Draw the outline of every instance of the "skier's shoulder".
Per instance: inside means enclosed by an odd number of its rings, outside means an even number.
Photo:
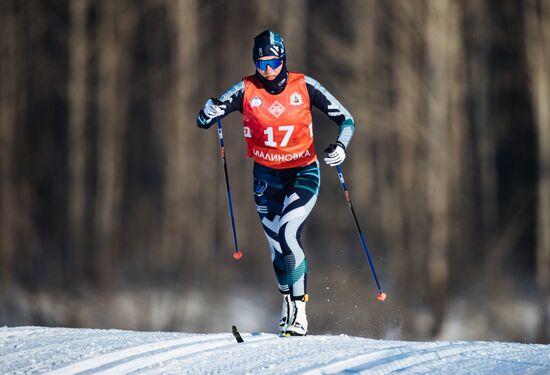
[[[304,81],[306,76],[304,73],[298,72],[293,72],[289,71],[288,74],[288,78],[290,82],[299,81]]]
[[[303,76],[305,81],[307,85],[313,87],[311,88],[318,89],[322,87],[322,86],[317,80],[309,76],[304,74]]]
[[[244,92],[244,80],[241,80],[233,85],[226,91],[220,96],[220,100],[224,102],[230,102],[234,100],[237,97],[243,94]]]

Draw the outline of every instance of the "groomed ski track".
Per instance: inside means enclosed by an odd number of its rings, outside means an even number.
[[[392,373],[413,374],[550,374],[550,345],[540,345],[496,342],[462,341],[456,342],[413,342],[378,340],[341,335],[337,336],[282,337],[268,333],[241,333],[244,343],[237,343],[231,332],[215,334],[189,334],[183,333],[149,332],[32,327],[1,327],[0,332],[0,374],[123,374],[131,373],[148,374],[195,374],[208,373],[231,374],[318,374],[351,373],[386,374]]]

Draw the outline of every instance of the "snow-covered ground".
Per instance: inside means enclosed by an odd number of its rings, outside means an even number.
[[[102,373],[106,374],[135,373],[154,374],[158,373],[183,374],[219,373],[224,374],[307,374],[356,373],[380,374],[393,373],[440,374],[444,373],[463,374],[550,374],[550,345],[540,345],[496,342],[463,341],[451,342],[415,342],[376,340],[343,335],[335,336],[280,337],[270,333],[242,333],[244,343],[238,344],[231,333],[203,334],[174,333],[32,327],[1,327],[0,332],[0,374],[48,373],[53,374]]]

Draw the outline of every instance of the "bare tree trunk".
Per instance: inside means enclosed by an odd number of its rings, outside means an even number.
[[[493,290],[495,281],[498,277],[501,267],[502,252],[500,247],[495,244],[498,226],[498,189],[496,136],[489,117],[490,96],[489,87],[490,67],[489,63],[490,31],[489,11],[487,2],[472,0],[465,3],[464,8],[469,21],[469,27],[465,30],[471,40],[469,64],[470,74],[471,117],[473,133],[473,139],[476,144],[474,151],[476,159],[476,175],[478,182],[479,199],[477,205],[478,214],[474,216],[477,222],[474,228],[477,240],[474,244],[480,254],[484,254],[483,271],[486,277],[485,284],[489,289]]]
[[[500,192],[499,179],[499,169],[497,164],[499,135],[494,129],[506,129],[501,126],[495,127],[495,121],[502,122],[498,117],[504,108],[494,109],[499,101],[498,92],[502,91],[504,82],[496,72],[498,65],[491,61],[490,57],[493,46],[504,44],[503,37],[507,45],[511,42],[509,36],[515,32],[493,33],[498,16],[490,14],[513,14],[510,7],[493,7],[489,2],[467,1],[463,4],[465,15],[465,33],[469,74],[469,112],[473,145],[473,172],[474,190],[473,201],[474,213],[471,227],[474,237],[472,257],[470,261],[474,270],[469,272],[482,274],[483,282],[473,288],[484,288],[477,293],[489,293],[497,299],[505,298],[511,280],[503,275],[501,271],[505,261],[511,256],[513,248],[528,225],[528,213],[529,201],[519,197],[520,205],[510,210],[512,214],[502,211],[499,201]],[[481,308],[486,309],[486,320],[489,331],[497,332],[499,328],[497,319],[500,304],[486,303]],[[475,258],[475,254],[481,257],[482,262]],[[475,267],[478,262],[482,267]],[[519,10],[521,6],[513,6]]]
[[[308,23],[307,4],[307,0],[283,0],[282,5],[285,14],[281,19],[282,25],[280,26],[282,35],[285,40],[285,47],[287,51],[287,55],[292,56],[291,60],[292,62],[289,68],[292,71],[303,71],[306,67],[306,59],[307,27]]]
[[[438,335],[443,322],[447,299],[449,272],[449,242],[451,229],[453,225],[450,209],[454,195],[452,189],[457,183],[453,170],[457,146],[453,128],[457,129],[463,126],[456,110],[462,103],[461,92],[458,70],[458,63],[461,59],[460,18],[460,13],[456,2],[452,0],[428,0],[426,30],[427,61],[426,83],[428,90],[427,115],[428,137],[428,174],[427,178],[428,204],[431,219],[429,243],[428,266],[432,310],[435,318],[431,334]]]
[[[490,234],[495,230],[497,217],[496,170],[496,152],[494,140],[490,138],[491,131],[488,127],[490,102],[489,89],[490,74],[489,63],[489,35],[490,25],[488,13],[488,1],[466,0],[459,5],[462,20],[463,58],[462,69],[465,76],[463,88],[464,102],[462,109],[464,126],[460,133],[462,138],[460,164],[456,166],[462,182],[454,203],[456,217],[459,222],[452,236],[452,250],[456,249],[461,255],[453,258],[453,268],[461,270],[460,275],[466,278],[483,273],[483,262],[479,262],[479,258],[489,246]],[[463,249],[471,249],[466,252],[459,249],[458,242]],[[480,138],[485,139],[481,143]]]
[[[375,37],[379,22],[377,16],[377,5],[375,0],[359,0],[351,3],[345,3],[350,5],[349,13],[357,18],[352,21],[355,26],[355,42],[353,54],[356,58],[350,59],[353,64],[352,68],[354,73],[355,90],[349,97],[351,108],[354,108],[353,114],[356,125],[355,134],[356,140],[360,139],[369,144],[375,141],[373,135],[380,124],[374,112],[376,106],[377,86],[383,86],[376,80],[374,68],[378,48]],[[351,146],[347,151],[350,157],[349,161],[354,178],[362,183],[364,193],[354,197],[354,202],[359,208],[366,206],[368,202],[375,201],[374,192],[374,165],[370,147],[357,147]]]
[[[176,255],[188,254],[194,258],[200,258],[205,252],[194,246],[200,238],[205,238],[200,232],[210,227],[204,223],[197,225],[197,221],[202,215],[198,217],[190,213],[198,213],[193,208],[198,198],[194,193],[201,190],[197,186],[197,179],[193,177],[198,170],[196,155],[200,153],[199,147],[195,146],[195,137],[189,135],[190,132],[197,131],[196,127],[188,123],[189,115],[195,112],[192,99],[197,89],[197,70],[198,58],[197,54],[198,44],[197,36],[198,30],[197,16],[198,12],[198,5],[196,0],[180,0],[168,2],[169,12],[176,29],[176,52],[173,64],[174,68],[173,84],[168,118],[165,122],[165,130],[164,139],[166,154],[162,248],[162,263],[166,263],[174,260]],[[201,206],[205,202],[199,202]]]
[[[14,12],[14,1],[8,1],[0,3],[0,33],[2,37],[0,43],[0,53],[2,57],[0,61],[0,183],[0,289],[8,288],[12,280],[13,255],[15,248],[15,224],[16,220],[15,201],[15,182],[14,178],[15,164],[15,130],[18,106],[17,99],[17,39],[16,26],[17,18]]]
[[[449,205],[449,158],[448,151],[450,146],[448,116],[447,110],[449,90],[448,73],[449,55],[446,49],[448,36],[446,27],[450,21],[448,9],[450,5],[448,0],[435,0],[428,2],[426,29],[427,47],[427,83],[428,88],[427,121],[429,135],[427,140],[428,154],[427,168],[428,208],[430,213],[431,221],[429,240],[428,269],[428,280],[430,287],[431,306],[435,318],[431,334],[436,335],[441,327],[444,311],[448,274],[448,267],[447,263],[448,253],[449,223],[448,211]]]
[[[486,2],[474,0],[470,3],[473,20],[473,31],[478,45],[473,46],[472,73],[471,83],[472,87],[473,102],[476,106],[473,112],[474,127],[478,132],[476,137],[478,144],[477,154],[479,159],[480,201],[481,232],[480,233],[481,251],[487,254],[492,252],[491,243],[497,229],[498,206],[497,199],[498,195],[497,184],[497,176],[495,135],[489,122],[489,64],[489,46],[490,40],[488,22],[489,13]]]
[[[76,0],[70,2],[71,20],[71,31],[69,43],[70,59],[70,74],[68,90],[69,104],[69,157],[70,189],[68,209],[69,225],[69,273],[73,282],[77,284],[82,272],[83,253],[86,242],[85,217],[86,187],[86,164],[87,144],[85,134],[87,114],[87,70],[88,46],[86,29],[87,21],[88,0]]]
[[[537,255],[537,281],[539,300],[539,335],[538,340],[543,343],[548,343],[550,339],[550,105],[550,4],[543,0],[529,0],[526,5],[525,17],[526,35],[525,41],[530,70],[532,98],[538,134],[538,155],[539,175],[538,182]]]
[[[395,91],[395,98],[392,135],[395,140],[395,151],[385,156],[395,158],[396,189],[399,205],[386,214],[396,217],[394,232],[399,231],[400,251],[396,253],[395,266],[397,270],[399,287],[402,292],[400,297],[406,305],[417,307],[423,303],[418,296],[423,296],[423,292],[426,288],[426,278],[421,276],[426,266],[426,225],[427,227],[425,177],[427,173],[421,145],[426,142],[425,130],[422,126],[424,119],[421,110],[424,106],[426,93],[425,85],[422,81],[423,68],[421,64],[425,41],[421,26],[424,22],[425,8],[412,2],[394,2],[392,11],[394,40],[392,60]],[[413,326],[412,314],[406,314],[404,321],[406,331],[416,337],[425,333],[420,332]]]
[[[120,208],[122,189],[122,179],[124,172],[124,134],[127,117],[128,95],[126,84],[129,78],[125,75],[128,71],[128,52],[124,49],[128,44],[130,31],[133,26],[134,17],[131,7],[124,1],[117,1],[103,0],[100,6],[101,22],[99,28],[98,107],[98,148],[97,155],[98,181],[95,214],[95,232],[97,262],[96,266],[98,278],[101,289],[105,292],[111,288],[114,256],[118,246],[120,223]]]

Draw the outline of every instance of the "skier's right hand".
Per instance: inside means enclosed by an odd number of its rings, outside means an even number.
[[[216,100],[219,104],[216,104],[213,99],[214,98],[210,98],[205,104],[203,108],[204,113],[209,119],[213,119],[217,117],[222,116],[225,114],[226,105],[221,102],[222,101]]]
[[[341,164],[345,160],[346,156],[346,152],[344,144],[338,141],[334,144],[330,144],[328,148],[324,150],[327,154],[327,157],[323,158],[326,164],[333,167]]]

